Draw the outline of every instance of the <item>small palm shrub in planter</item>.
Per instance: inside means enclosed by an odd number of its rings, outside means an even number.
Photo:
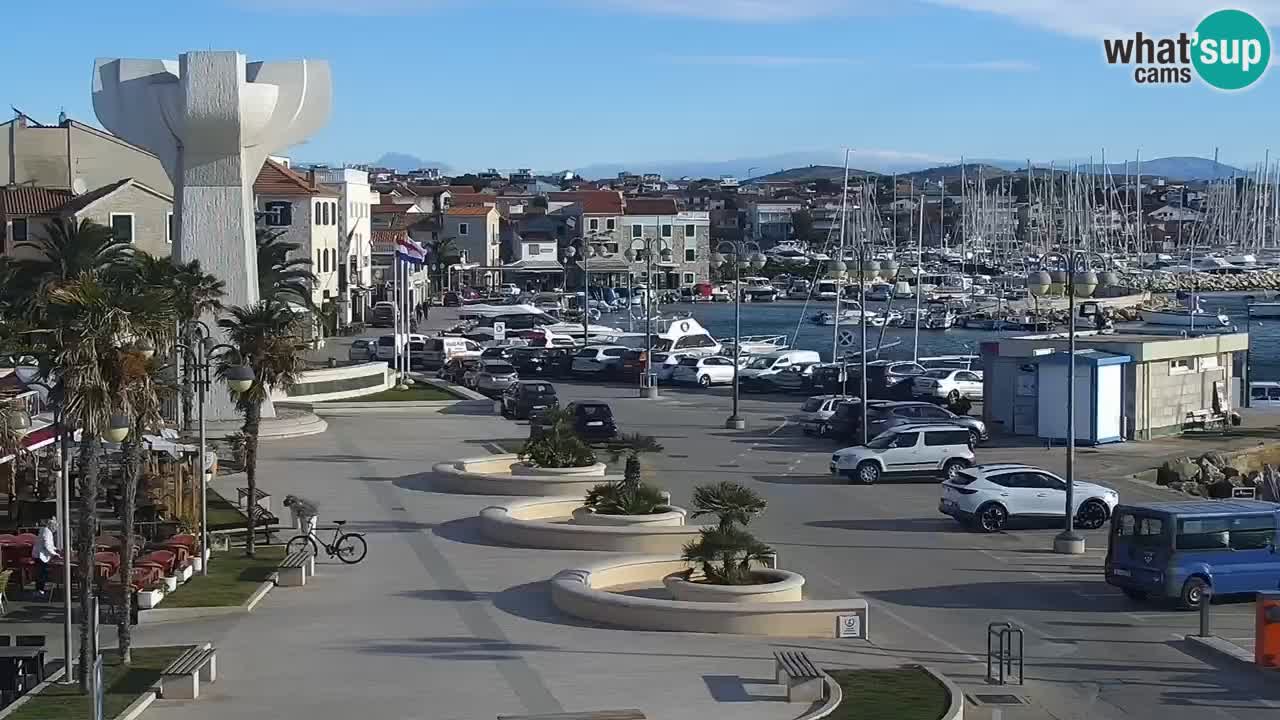
[[[620,481],[598,484],[586,494],[584,505],[600,515],[646,515],[668,511],[667,496],[663,492],[642,482],[641,477],[641,467],[637,452],[633,450],[627,457],[623,477]]]
[[[751,585],[760,582],[752,569],[753,564],[762,563],[774,551],[746,530],[745,526],[765,509],[767,502],[751,489],[732,482],[721,482],[716,484],[699,486],[693,493],[694,518],[711,515],[717,518],[717,525],[702,530],[698,539],[685,546],[682,558],[700,569],[706,583],[720,585]]]
[[[531,432],[531,436],[519,453],[519,460],[535,467],[544,468],[564,468],[587,467],[596,463],[594,452],[575,432],[573,415],[562,409],[555,408],[547,411],[540,416],[537,423],[538,432]]]

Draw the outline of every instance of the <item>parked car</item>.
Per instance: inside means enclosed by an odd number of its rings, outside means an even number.
[[[519,286],[513,283],[505,283],[498,286],[498,294],[505,297],[519,297],[522,292],[519,287]]]
[[[868,394],[874,399],[909,400],[912,394],[914,378],[925,374],[928,370],[918,363],[910,361],[898,361],[878,360],[867,363],[867,372]]]
[[[1066,481],[1049,471],[1023,464],[984,464],[957,472],[943,483],[939,510],[966,525],[972,525],[985,532],[997,532],[1005,528],[1011,518],[1037,518],[1062,520],[1066,502]],[[1076,528],[1095,529],[1105,525],[1118,503],[1118,493],[1112,489],[1091,483],[1076,481],[1073,486],[1073,507]]]
[[[519,378],[515,368],[512,364],[504,360],[480,360],[478,368],[469,377],[471,387],[478,392],[486,394],[496,394],[502,392]]]
[[[520,419],[527,419],[532,415],[558,405],[558,400],[554,386],[546,381],[538,380],[519,380],[508,387],[503,393],[501,399],[501,412],[504,417]]]
[[[671,381],[675,370],[683,356],[676,353],[654,353],[652,361],[659,382],[667,382]]]
[[[820,356],[816,351],[794,350],[782,350],[753,356],[742,367],[742,377],[744,378],[781,372],[794,365],[813,365],[820,362]]]
[[[516,348],[511,346],[500,346],[496,347],[484,347],[479,357],[483,360],[510,360],[513,352]]]
[[[450,360],[456,358],[481,358],[484,349],[475,341],[457,336],[442,336],[440,337],[423,337],[422,339],[425,345],[424,360],[428,367],[440,367]]]
[[[622,359],[629,348],[622,346],[614,346],[603,345],[584,348],[576,353],[573,359],[571,370],[575,373],[601,375],[613,375],[620,372]]]
[[[1244,499],[1222,500],[1196,500],[1115,506],[1112,511],[1108,547],[1104,564],[1106,583],[1119,588],[1129,597],[1138,601],[1149,597],[1176,599],[1184,609],[1199,608],[1210,590],[1214,596],[1274,591],[1280,574],[1280,553],[1276,552],[1275,539],[1280,528],[1280,506],[1270,502]]]
[[[472,358],[460,357],[452,359],[443,365],[437,373],[437,377],[456,384],[465,384],[465,378],[467,373],[475,371],[479,367],[480,361],[478,358]]]
[[[736,369],[732,359],[719,356],[704,356],[702,357],[685,357],[680,360],[672,375],[672,381],[680,383],[696,383],[704,387],[708,387],[716,384],[728,384],[733,382]]]
[[[740,387],[743,392],[806,393],[812,392],[812,374],[816,363],[800,363],[791,365],[778,370],[771,370],[767,372],[751,375],[744,373],[740,381]]]
[[[648,351],[641,349],[633,349],[625,352],[622,357],[619,370],[619,374],[623,379],[633,381],[638,381],[645,372],[647,368],[648,358]]]
[[[923,424],[902,426],[878,435],[865,445],[841,449],[832,454],[829,468],[832,475],[842,476],[860,484],[874,484],[886,476],[933,476],[951,478],[974,463],[974,454],[969,444],[967,431],[952,425]]]
[[[376,359],[377,347],[377,338],[364,337],[354,339],[348,351],[348,359],[353,362],[368,362]]]
[[[975,446],[981,441],[988,439],[988,433],[984,421],[974,417],[957,415],[944,408],[931,403],[918,401],[898,402],[884,401],[871,401],[868,407],[869,437],[873,437],[885,431],[902,425],[926,422],[931,423],[945,423],[962,427],[968,431],[971,445]]]
[[[820,395],[808,398],[802,405],[800,411],[794,419],[800,424],[804,434],[824,437],[829,433],[832,419],[840,403],[848,400],[849,396],[837,395]]]
[[[570,411],[574,417],[574,430],[580,437],[590,440],[606,440],[617,436],[617,426],[610,406],[604,402],[594,401],[575,401],[566,406],[566,410]]]
[[[967,399],[981,401],[983,397],[983,376],[981,371],[936,368],[927,370],[924,374],[913,378],[913,396],[944,400],[949,403],[958,402],[962,397]]]
[[[394,326],[398,315],[398,313],[395,303],[388,301],[379,301],[374,304],[370,313],[370,326],[377,328],[385,327],[389,328]]]
[[[462,293],[451,291],[444,293],[442,303],[444,307],[461,307],[463,303]]]

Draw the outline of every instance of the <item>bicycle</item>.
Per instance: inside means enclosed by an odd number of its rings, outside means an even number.
[[[324,548],[329,558],[336,557],[345,564],[356,564],[362,561],[367,553],[367,544],[362,533],[343,532],[342,527],[347,521],[335,521],[333,540],[327,543],[317,537],[316,531],[312,529],[305,533],[291,538],[286,545],[286,554],[309,549],[312,555],[318,557],[320,547]]]

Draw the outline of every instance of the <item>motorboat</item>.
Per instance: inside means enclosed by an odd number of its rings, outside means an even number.
[[[1255,319],[1265,319],[1280,318],[1280,300],[1273,296],[1260,300],[1251,295],[1245,297],[1249,317]]]
[[[835,301],[839,294],[839,285],[838,281],[831,279],[819,279],[813,292],[814,297],[819,300],[828,301]]]
[[[808,258],[805,250],[798,242],[792,241],[787,241],[778,244],[774,247],[764,253],[768,257],[779,261],[801,263],[807,262]]]
[[[673,317],[671,318],[657,318],[654,322],[657,338],[652,346],[655,351],[679,353],[689,355],[708,355],[721,353],[724,348],[723,344],[712,337],[705,327],[691,317]]]
[[[764,354],[787,349],[787,335],[748,335],[739,337],[739,353],[743,356]],[[721,355],[734,356],[735,338],[722,338],[717,340],[722,346]]]
[[[813,286],[808,280],[802,279],[793,279],[790,284],[786,292],[787,299],[806,299],[811,293]]]
[[[834,326],[836,323],[836,317],[835,313],[828,311],[822,311],[813,315],[809,318],[812,323],[822,326]]]
[[[869,325],[877,327],[884,324],[884,318],[874,311],[866,310],[858,301],[843,300],[838,305],[840,316],[840,322],[859,325],[865,320]]]
[[[893,299],[911,299],[915,297],[915,293],[910,284],[905,281],[898,281],[895,285],[893,291]]]
[[[906,308],[902,322],[903,327],[914,327],[918,324],[921,329],[940,330],[950,329],[956,323],[956,314],[945,302],[930,302],[921,307],[917,313],[917,308]]]
[[[776,300],[778,292],[769,279],[756,276],[741,279],[744,299],[753,302],[772,302]]]
[[[1190,307],[1179,307],[1160,309],[1141,309],[1141,315],[1144,322],[1153,325],[1188,327],[1230,327],[1230,318],[1223,312],[1209,313],[1204,310],[1198,297],[1192,299]]]
[[[890,300],[893,293],[890,285],[886,284],[878,284],[867,288],[864,293],[864,299],[868,301],[875,301],[882,302]]]

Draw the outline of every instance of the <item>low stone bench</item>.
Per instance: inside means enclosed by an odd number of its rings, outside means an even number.
[[[178,657],[161,672],[160,683],[160,696],[166,699],[198,699],[201,681],[212,683],[216,681],[216,651],[212,646],[203,648],[191,648]]]
[[[817,702],[824,699],[825,685],[823,674],[803,652],[794,652],[783,651],[774,653],[776,682],[787,686],[787,702]]]
[[[311,560],[312,556],[310,551],[305,549],[292,552],[285,557],[281,563],[277,572],[277,586],[289,587],[304,586],[308,577],[314,574],[314,567]]]

